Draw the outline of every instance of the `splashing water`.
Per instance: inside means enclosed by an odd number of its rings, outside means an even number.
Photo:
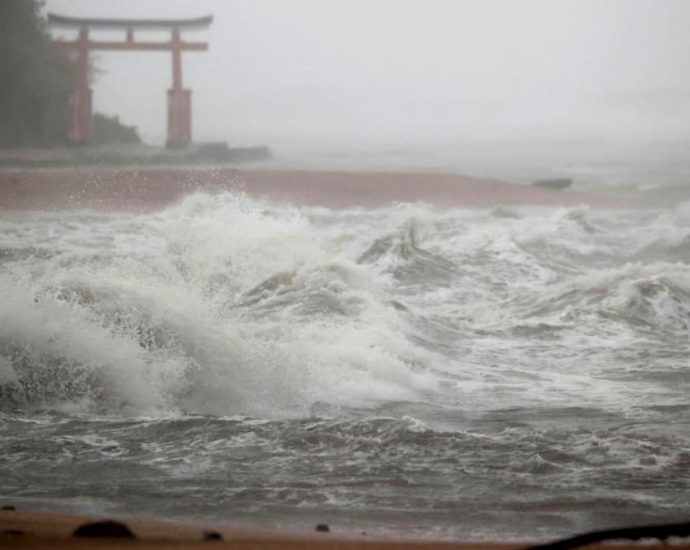
[[[690,511],[686,499],[690,458],[689,348],[690,306],[690,220],[683,206],[674,211],[501,208],[482,210],[438,211],[423,205],[402,205],[380,210],[329,210],[277,206],[235,194],[193,195],[177,206],[151,215],[112,215],[83,212],[5,214],[0,222],[0,377],[2,498],[41,508],[225,519],[274,526],[330,521],[345,530],[412,536],[479,538],[538,538],[615,524],[684,518]]]

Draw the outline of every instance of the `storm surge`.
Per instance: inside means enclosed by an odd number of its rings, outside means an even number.
[[[238,196],[196,196],[171,210],[152,216],[70,219],[41,215],[11,236],[12,247],[3,247],[1,346],[4,407],[68,409],[106,414],[244,414],[274,417],[305,415],[320,404],[355,406],[394,399],[414,400],[417,391],[433,384],[411,368],[419,352],[407,339],[405,322],[384,283],[339,249],[301,212],[271,208]]]
[[[6,480],[1,497],[43,508],[242,520],[262,525],[290,525],[325,520],[353,531],[461,538],[537,538],[616,524],[679,519],[688,514],[686,469],[690,459],[690,375],[690,217],[684,205],[668,210],[620,210],[509,208],[441,211],[419,203],[374,210],[335,210],[283,206],[229,193],[191,195],[172,209],[144,215],[73,212],[5,213],[0,221],[0,462]]]

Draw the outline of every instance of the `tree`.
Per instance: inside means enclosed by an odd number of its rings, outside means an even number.
[[[138,132],[135,126],[126,126],[122,124],[117,116],[111,117],[96,112],[93,119],[94,141],[97,144],[137,144],[141,142]]]
[[[54,47],[48,33],[45,21],[41,15],[42,2],[38,0],[0,0],[0,147],[41,146],[64,142],[66,135],[66,123],[65,107],[75,84],[76,75],[72,63]]]

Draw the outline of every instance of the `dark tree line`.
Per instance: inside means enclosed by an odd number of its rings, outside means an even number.
[[[117,116],[111,117],[95,112],[93,120],[94,142],[97,144],[106,144],[117,143],[121,144],[132,143],[140,143],[140,138],[136,127],[123,125]]]
[[[43,0],[0,0],[0,148],[25,147],[38,147],[66,143],[67,123],[66,108],[68,99],[76,85],[76,69],[71,61],[53,45],[42,12]],[[116,143],[139,142],[136,128],[123,126],[116,117],[96,116],[94,122],[95,139],[97,143]]]
[[[44,20],[40,12],[43,3],[38,0],[0,0],[0,147],[41,146],[64,142],[66,134],[65,106],[75,83],[76,74],[71,62],[53,46]]]

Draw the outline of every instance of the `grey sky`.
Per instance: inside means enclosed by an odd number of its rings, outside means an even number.
[[[196,140],[225,139],[234,144],[294,139],[369,143],[499,138],[577,138],[674,139],[690,137],[690,0],[134,0],[47,0],[47,10],[79,16],[174,17],[214,14],[216,20],[210,31],[189,33],[188,39],[209,39],[210,52],[184,54],[184,83],[194,91],[194,132]],[[96,108],[138,126],[147,141],[162,142],[165,130],[165,91],[170,85],[170,54],[100,53],[97,64],[104,71],[94,86]]]

